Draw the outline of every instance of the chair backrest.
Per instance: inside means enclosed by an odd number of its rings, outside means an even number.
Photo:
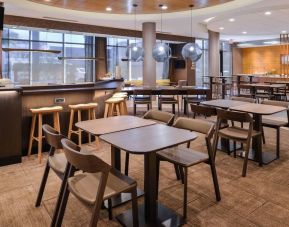
[[[177,93],[177,90],[172,88],[173,89],[161,89],[160,91],[160,95],[177,95],[178,91]]]
[[[278,106],[282,107],[289,108],[289,102],[282,101],[268,100],[262,100],[261,104],[269,105]]]
[[[246,123],[253,123],[253,119],[252,118],[249,114],[249,113],[240,112],[234,111],[225,110],[221,109],[217,109],[217,113],[218,121],[220,120],[221,121],[227,120],[228,121],[234,121]]]
[[[148,119],[155,120],[165,123],[169,126],[171,126],[173,124],[174,120],[174,114],[162,111],[156,110],[149,110],[148,113],[147,111],[143,117],[144,119]]]
[[[178,87],[180,88],[187,85],[187,80],[178,80]]]
[[[244,97],[232,96],[231,99],[232,100],[245,102],[252,103],[256,103],[256,100],[252,98]]]
[[[74,167],[85,172],[91,173],[95,173],[100,172],[106,174],[110,171],[111,167],[110,165],[100,159],[96,156],[92,154],[89,154],[80,152],[81,148],[70,140],[66,138],[61,140],[64,152],[68,162]]]
[[[191,104],[191,109],[194,114],[194,118],[195,118],[195,114],[198,114],[203,115],[207,117],[208,116],[213,116],[217,115],[217,111],[215,107],[206,106],[202,105]]]
[[[184,129],[197,132],[204,134],[209,134],[214,127],[214,123],[210,122],[200,119],[192,119],[183,117],[179,117],[174,124],[173,127]]]
[[[61,139],[66,138],[65,136],[61,134],[56,130],[54,128],[47,124],[45,124],[41,127],[43,128],[45,138],[48,144],[55,149],[62,149],[62,146]]]
[[[152,95],[152,89],[135,89],[133,92],[134,97],[136,95]]]

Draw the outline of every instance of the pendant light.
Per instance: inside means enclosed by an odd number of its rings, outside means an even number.
[[[138,5],[137,4],[133,4],[134,10],[134,19],[135,37],[135,43],[130,44],[127,48],[126,52],[126,56],[129,62],[130,61],[136,62],[143,61],[144,56],[144,52],[143,48],[137,45],[136,36],[137,36],[136,23],[136,9]]]
[[[192,22],[192,16],[193,12],[192,12],[194,5],[190,5],[189,7],[191,8],[191,34],[192,42],[186,44],[182,49],[182,55],[184,59],[190,59],[192,61],[192,65],[191,69],[195,69],[195,62],[196,62],[200,59],[202,55],[202,51],[197,43],[193,42]]]
[[[158,62],[164,62],[168,60],[171,56],[171,48],[166,44],[162,42],[162,39],[161,42],[156,44],[153,48],[152,55],[153,53],[153,58]],[[162,32],[162,11],[165,7],[161,4],[159,7],[161,11],[161,34]]]

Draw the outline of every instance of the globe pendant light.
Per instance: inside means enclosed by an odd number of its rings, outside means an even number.
[[[136,38],[137,34],[136,27],[136,7],[138,6],[137,4],[133,4],[134,10],[134,16],[135,16],[134,20],[135,24],[135,43],[130,44],[127,48],[126,52],[126,56],[129,61],[138,62],[143,60],[144,56],[144,52],[143,48],[137,45]]]
[[[196,62],[200,59],[202,55],[202,51],[197,43],[193,42],[189,43],[187,43],[182,49],[182,55],[184,59],[190,59],[192,61],[192,65],[191,69],[194,69],[195,67],[195,62]],[[195,5],[191,5],[189,6],[191,9],[191,36],[193,40],[192,27],[192,10],[194,6]]]
[[[152,55],[153,53],[153,58],[158,62],[163,62],[168,61],[168,60],[171,56],[171,48],[166,44],[162,42],[162,40],[161,39],[161,43],[157,43],[153,48]],[[159,6],[161,10],[161,34],[162,32],[162,15],[163,5],[159,5]]]

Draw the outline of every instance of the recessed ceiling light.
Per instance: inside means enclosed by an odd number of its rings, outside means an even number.
[[[51,2],[51,0],[43,0],[46,2]]]
[[[224,30],[224,27],[221,27],[218,29],[223,30]]]
[[[265,15],[269,15],[273,14],[269,11],[265,12]]]
[[[246,34],[247,34],[247,31],[244,31],[241,33]]]
[[[107,11],[112,11],[112,8],[111,7],[107,7],[106,10]]]
[[[165,5],[162,5],[161,8],[163,10],[165,10],[169,8]]]
[[[236,20],[234,18],[230,18],[229,20],[230,22],[234,22]]]
[[[211,17],[206,19],[203,21],[206,23],[208,23],[216,17]]]
[[[285,30],[283,30],[282,33],[285,34],[288,32]]]

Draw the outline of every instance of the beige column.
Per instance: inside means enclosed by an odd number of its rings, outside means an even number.
[[[219,45],[220,39],[220,35],[218,32],[210,31],[210,30],[208,31],[209,35],[209,76],[219,76],[220,74],[220,43]]]
[[[156,84],[156,63],[152,55],[152,50],[156,42],[156,24],[153,22],[145,22],[142,27],[143,45],[144,51],[145,53],[143,65],[143,85],[146,86],[155,86]]]

